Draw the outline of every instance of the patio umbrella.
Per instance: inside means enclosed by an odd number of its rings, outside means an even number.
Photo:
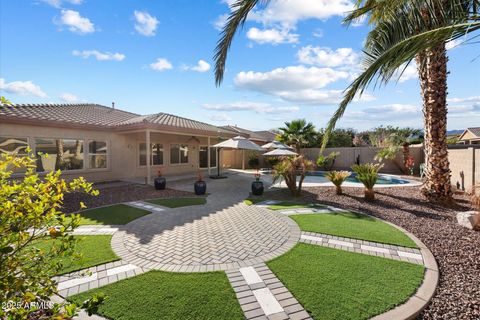
[[[298,155],[297,153],[287,149],[275,149],[273,150],[263,154],[263,156],[293,156]]]
[[[261,146],[261,148],[266,149],[291,149],[290,147],[278,141],[272,141],[268,143]]]
[[[259,146],[246,138],[241,136],[237,136],[235,137],[219,143],[213,146],[213,147],[220,148],[224,148],[237,149],[242,150],[242,169],[246,168],[245,167],[245,164],[244,151],[247,150],[263,151],[263,149]],[[220,167],[221,166],[217,165],[218,172],[218,176],[220,176]]]

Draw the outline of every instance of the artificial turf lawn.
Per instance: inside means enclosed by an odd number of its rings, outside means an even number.
[[[244,202],[245,204],[250,206],[251,205],[256,204],[260,202],[265,201],[265,199],[260,197],[261,198],[256,198],[250,197],[252,198],[248,198],[244,200]]]
[[[123,225],[142,216],[149,214],[151,212],[126,205],[122,204],[115,205],[82,211],[78,213],[81,216],[80,225]]]
[[[355,253],[318,246],[300,243],[287,253],[267,263],[269,267],[311,315],[314,319],[321,320],[339,319],[346,320],[368,319],[391,309],[407,300],[416,290],[420,285],[423,279],[424,270],[423,266],[372,256]]]
[[[324,205],[316,204],[304,204],[293,202],[284,201],[273,205],[268,206],[268,209],[273,210],[281,210],[292,209],[311,208],[320,208],[325,207]]]
[[[351,238],[402,246],[415,248],[418,246],[409,237],[399,230],[392,226],[377,219],[365,215],[348,212],[336,212],[334,213],[308,214],[298,215],[291,215],[290,217],[295,220],[301,230],[306,231],[321,233]]]
[[[192,273],[175,273],[159,271],[151,271],[144,274],[70,297],[68,298],[79,305],[95,293],[104,292],[108,298],[98,309],[98,314],[116,320],[177,319],[244,319],[243,313],[238,303],[234,292],[224,272]]]
[[[93,235],[89,236],[74,236],[79,240],[76,244],[75,249],[75,253],[81,253],[82,255],[79,259],[75,259],[72,257],[57,258],[63,260],[63,267],[58,274],[62,274],[83,269],[105,263],[118,260],[119,259],[112,250],[110,244],[112,236],[110,235]],[[43,240],[35,242],[32,246],[34,246],[42,250],[49,251],[56,240],[50,239],[48,240]]]
[[[145,201],[154,204],[171,208],[176,208],[180,207],[198,205],[202,205],[206,204],[206,198],[202,197],[197,197],[199,198],[177,198],[161,199],[157,199],[147,200]]]

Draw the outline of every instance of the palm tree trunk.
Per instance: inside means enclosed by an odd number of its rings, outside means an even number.
[[[424,124],[425,136],[425,180],[422,188],[422,192],[430,201],[450,201],[452,195],[446,135],[447,123],[447,105],[446,101],[447,89],[447,60],[445,45],[443,44],[425,51],[417,55],[416,59],[419,73],[423,103]]]

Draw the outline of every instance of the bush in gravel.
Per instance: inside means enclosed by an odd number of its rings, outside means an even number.
[[[473,187],[472,194],[470,199],[472,204],[474,208],[477,212],[480,212],[480,185],[477,185]]]
[[[273,178],[273,182],[274,184],[280,181],[284,180],[288,188],[293,196],[300,196],[302,185],[306,175],[306,172],[313,167],[313,162],[309,160],[304,158],[301,154],[300,156],[290,157],[285,157],[274,167]],[[298,186],[297,183],[297,175],[299,177]]]
[[[0,154],[0,300],[2,304],[0,311],[0,319],[67,319],[75,315],[77,308],[74,304],[50,304],[50,297],[57,293],[56,282],[50,277],[62,269],[62,261],[58,257],[74,257],[75,239],[68,233],[78,226],[80,216],[74,215],[68,220],[60,210],[62,206],[64,193],[77,192],[84,192],[91,195],[97,195],[98,191],[93,189],[91,184],[81,177],[68,182],[60,178],[62,171],[50,172],[41,179],[35,172],[35,158],[31,156],[19,157],[15,155]],[[33,245],[36,241],[55,238],[57,243],[48,250],[40,249]],[[12,178],[13,170],[18,168],[26,170],[22,178]]]
[[[352,169],[356,174],[356,178],[361,182],[362,182],[365,187],[365,191],[364,192],[366,201],[373,201],[375,197],[373,188],[378,178],[378,171],[384,166],[381,164],[366,163],[368,164],[352,165]]]
[[[336,194],[341,196],[342,192],[343,194],[341,186],[345,180],[349,177],[351,173],[347,171],[331,171],[326,174],[326,178],[333,183],[336,187]]]

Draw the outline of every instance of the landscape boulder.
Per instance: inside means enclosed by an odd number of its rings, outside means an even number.
[[[480,212],[474,211],[468,211],[464,212],[458,212],[457,215],[457,220],[459,224],[467,228],[474,230],[480,230]]]

